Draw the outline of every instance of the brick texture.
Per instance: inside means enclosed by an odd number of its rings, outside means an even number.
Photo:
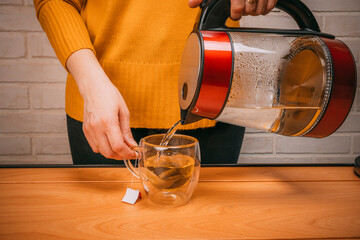
[[[355,137],[354,135],[353,144],[353,152],[356,154],[360,154],[360,135],[356,135]]]
[[[358,0],[340,0],[342,1],[336,0],[301,0],[313,11],[334,12],[359,12],[360,10],[360,5]]]
[[[343,124],[337,131],[338,132],[360,132],[360,114],[358,113],[350,113],[349,115]]]
[[[54,86],[52,85],[50,86],[36,86],[31,88],[30,92],[32,107],[36,109],[64,109],[65,100],[65,85],[58,85]]]
[[[10,83],[15,82],[23,82],[40,83],[38,82],[44,83],[65,82],[66,76],[66,72],[58,62],[52,61],[53,63],[43,60],[33,62],[8,62],[0,63],[0,82],[6,82]]]
[[[360,15],[357,13],[348,13],[346,14],[333,14],[325,16],[325,32],[327,32],[333,34],[337,36],[360,36],[360,24],[359,26],[360,19]]]
[[[295,21],[291,16],[286,13],[281,11],[281,12],[270,13],[269,15],[263,16],[247,16],[243,17],[240,21],[240,26],[243,27],[253,27],[281,29],[297,29],[299,28]],[[323,16],[319,15],[318,13],[314,13],[314,15],[318,23],[320,28],[323,29],[322,23],[323,21]]]
[[[33,0],[25,0],[26,4],[32,6],[33,6]]]
[[[313,162],[313,160],[311,156],[297,156],[294,154],[285,155],[279,156],[280,155],[253,154],[244,154],[240,155],[238,163],[243,164],[308,164]]]
[[[29,154],[31,153],[31,149],[30,138],[28,137],[16,137],[6,136],[2,135],[1,137],[0,135],[0,155],[10,155],[14,154],[18,155],[23,154]]]
[[[36,33],[34,34],[29,34],[28,37],[29,41],[29,45],[30,55],[33,57],[56,57],[56,56],[53,49],[52,49],[51,45],[46,36],[46,34],[42,33]]]
[[[5,31],[42,31],[41,27],[36,18],[35,11],[33,7],[1,7],[0,5],[0,30]]]
[[[356,111],[358,111],[359,113],[360,109],[360,89],[358,88],[356,99]]]
[[[22,0],[0,0],[0,5],[21,5],[23,4]]]
[[[66,133],[66,122],[64,108],[64,98],[65,82],[67,73],[59,63],[49,43],[36,18],[32,0],[0,0],[0,164],[57,164],[61,163],[68,164],[72,163]],[[355,157],[360,154],[360,32],[360,0],[303,0],[308,7],[313,11],[322,31],[333,34],[349,46],[357,63],[358,81],[357,97],[351,113],[341,128],[332,136],[322,139],[318,139],[295,137],[285,137],[253,129],[247,129],[238,163],[247,164],[273,164],[352,163]],[[298,28],[295,22],[288,14],[276,9],[270,15],[254,17],[250,16],[243,17],[240,22],[241,26],[246,27],[275,28]]]
[[[72,160],[71,155],[67,154],[57,155],[47,154],[49,155],[38,155],[36,161],[36,163],[45,164],[72,164]]]
[[[53,133],[66,132],[66,128],[65,113],[63,112],[54,113],[52,112],[48,113],[44,112],[31,112],[26,111],[22,112],[0,112],[0,133],[34,133],[32,132],[41,133]]]
[[[241,153],[272,153],[273,149],[273,139],[271,136],[267,136],[261,137],[262,136],[257,136],[249,135],[251,136],[246,136],[243,142],[242,148],[241,149]]]
[[[351,136],[330,136],[326,138],[322,139],[310,138],[303,138],[285,137],[277,137],[276,153],[297,153],[301,154],[308,153],[350,153]]]
[[[1,86],[0,84],[0,109],[27,109],[29,108],[28,89],[26,86]]]
[[[69,154],[70,152],[67,135],[59,136],[53,136],[49,135],[51,136],[46,136],[38,137],[34,138],[35,146],[35,150],[37,154]]]
[[[1,165],[14,164],[37,164],[41,163],[37,158],[37,156],[31,155],[6,155],[2,156],[0,153],[0,167]]]
[[[1,41],[0,48],[0,58],[18,58],[25,57],[26,52],[25,45],[25,39],[23,34],[17,33],[6,33],[2,32],[1,34],[0,32],[0,43]]]
[[[292,28],[296,29],[297,27],[296,22],[289,16],[277,14],[271,14],[267,16],[249,16],[243,17],[240,21],[240,26],[245,27],[260,27],[260,26],[264,28],[281,28],[279,27],[286,28]]]
[[[353,163],[355,156],[350,156],[352,155],[347,156],[341,155],[343,156],[330,155],[326,155],[328,156],[317,156],[313,157],[312,163],[332,163],[336,164],[349,163]]]

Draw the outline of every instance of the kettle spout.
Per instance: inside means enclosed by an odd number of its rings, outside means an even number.
[[[181,117],[181,124],[184,125],[190,124],[195,122],[199,121],[204,118],[204,117],[191,113],[191,111],[187,110],[183,110],[182,108],[180,113]]]

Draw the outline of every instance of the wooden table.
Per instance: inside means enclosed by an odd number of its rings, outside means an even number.
[[[179,239],[331,239],[360,239],[360,180],[353,172],[353,167],[212,167],[201,169],[200,181],[191,201],[185,206],[174,208],[160,206],[150,202],[143,191],[143,199],[134,205],[124,204],[121,200],[133,177],[124,168],[36,168],[0,169],[0,239],[47,239]],[[140,188],[140,182],[135,182],[132,187]]]

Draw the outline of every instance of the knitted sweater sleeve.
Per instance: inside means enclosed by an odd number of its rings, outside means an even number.
[[[37,17],[49,40],[56,54],[62,65],[66,68],[66,61],[71,54],[80,49],[90,49],[95,52],[94,48],[91,42],[89,34],[84,22],[80,14],[81,8],[83,4],[84,0],[34,0],[34,4]]]

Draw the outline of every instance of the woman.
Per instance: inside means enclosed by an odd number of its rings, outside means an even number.
[[[65,108],[67,115],[69,141],[74,164],[95,163],[113,163],[117,160],[135,158],[136,154],[132,149],[143,136],[165,131],[180,119],[177,97],[177,78],[182,52],[187,36],[191,32],[201,0],[189,0],[188,4],[183,0],[150,0],[142,1],[126,0],[122,1],[114,0],[101,1],[91,0],[34,0],[37,16],[53,47],[60,61],[69,73],[67,79]],[[241,146],[244,130],[240,127],[219,123],[209,120],[203,120],[192,124],[181,126],[181,133],[194,136],[199,139],[203,163],[236,163]],[[231,18],[236,21],[244,15],[254,15],[267,14],[276,5],[276,0],[231,0]]]

